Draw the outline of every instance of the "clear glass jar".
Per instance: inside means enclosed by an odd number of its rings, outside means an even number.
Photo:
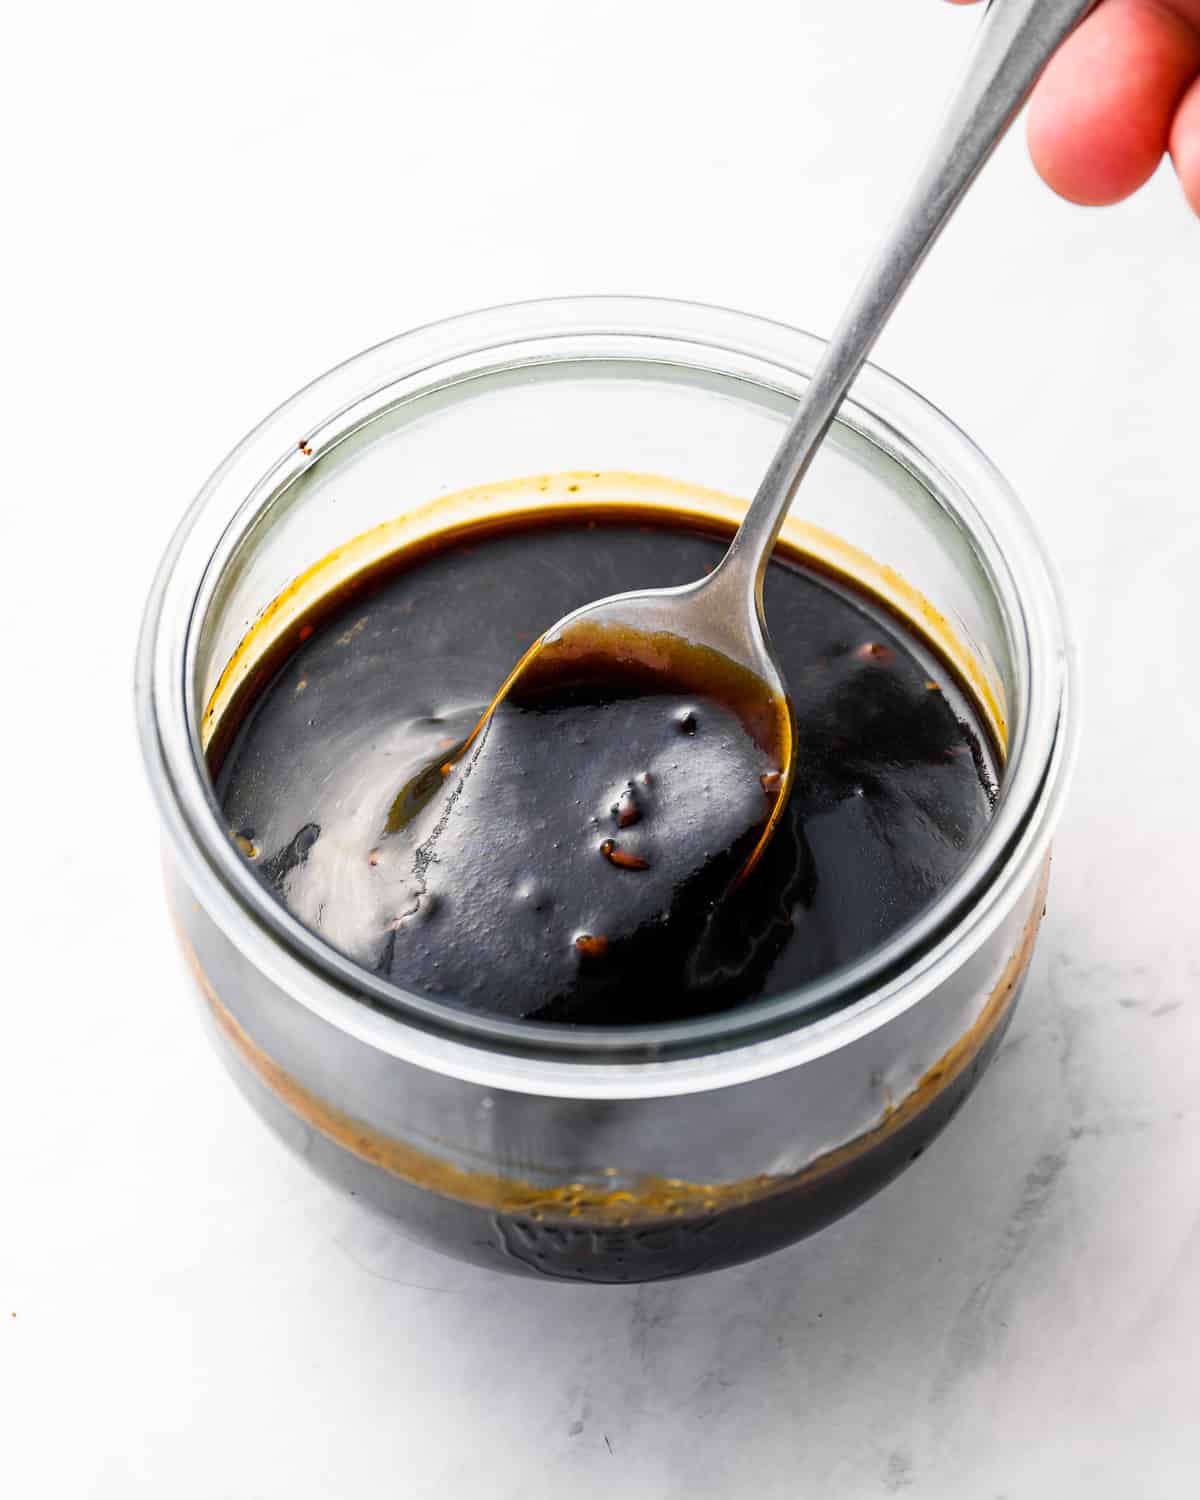
[[[185,516],[149,598],[138,668],[138,709],[146,760],[162,818],[171,907],[225,1058],[256,1106],[325,1173],[441,1248],[508,1269],[579,1279],[624,1280],[679,1274],[758,1254],[823,1224],[893,1176],[965,1097],[1010,1017],[1042,912],[1049,847],[1073,756],[1074,685],[1057,590],[1036,536],[1003,479],[961,432],[914,393],[874,368],[864,371],[799,493],[795,522],[812,546],[842,553],[952,656],[1007,748],[1001,793],[991,826],[957,879],[919,918],[861,961],[801,990],[689,1023],[626,1030],[556,1027],[482,1017],[397,989],[328,948],[272,899],[231,845],[203,765],[203,716],[249,629],[308,569],[353,538],[442,501],[481,518],[514,496],[588,503],[587,475],[653,500],[654,476],[740,497],[752,493],[822,346],[810,335],[724,310],[647,299],[587,298],[519,305],[453,319],[391,340],[329,372],[277,410],[228,457]],[[346,552],[359,566],[370,541]]]

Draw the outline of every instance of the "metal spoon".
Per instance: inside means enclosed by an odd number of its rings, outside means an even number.
[[[774,715],[773,736],[782,774],[772,810],[743,873],[758,859],[781,815],[795,771],[794,736],[787,691],[768,636],[763,611],[763,583],[771,552],[797,489],[854,378],[921,262],[1019,109],[1047,61],[1097,0],[990,0],[963,81],[939,129],[919,177],[855,293],[812,376],[793,419],[723,560],[709,576],[685,586],[618,594],[584,606],[555,623],[522,657],[458,755],[475,740],[496,707],[533,673],[553,672],[553,659],[581,651],[641,662],[658,655],[669,677],[688,651],[698,651],[711,662],[718,658],[757,687],[761,737],[763,712]]]

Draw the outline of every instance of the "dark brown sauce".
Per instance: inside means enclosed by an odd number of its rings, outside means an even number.
[[[716,565],[726,538],[674,516],[547,517],[469,531],[395,558],[316,608],[240,701],[218,726],[210,751],[220,800],[238,844],[279,899],[330,943],[398,985],[492,1014],[574,1024],[643,1024],[706,1014],[795,986],[861,957],[920,913],[955,875],[987,826],[997,763],[973,707],[930,651],[880,606],[782,552],[769,568],[766,611],[795,710],[797,772],[776,833],[747,879],[737,879],[780,793],[780,757],[743,707],[699,680],[671,681],[591,662],[507,699],[461,758],[458,752],[516,658],[560,616],[609,592],[687,582]]]

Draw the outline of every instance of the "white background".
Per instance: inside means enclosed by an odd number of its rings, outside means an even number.
[[[642,1290],[545,1286],[498,1279],[407,1246],[334,1198],[254,1121],[208,1051],[164,929],[153,813],[136,756],[129,691],[136,624],[154,564],[182,508],[223,453],[272,405],[336,360],[412,324],[505,299],[581,291],[645,292],[722,302],[827,332],[923,140],[977,19],[929,0],[575,3],[511,0],[75,4],[15,7],[4,23],[3,444],[0,472],[3,1030],[0,1034],[0,1487],[10,1496],[260,1500],[394,1496],[648,1496],[1178,1497],[1194,1488],[1200,1318],[1200,801],[1200,600],[1200,233],[1166,170],[1129,205],[1102,213],[1063,206],[1036,181],[1015,135],[985,175],[883,339],[877,359],[944,407],[989,451],[1027,499],[1061,565],[1085,654],[1085,743],[1033,979],[1004,1052],[964,1114],[898,1185],[814,1241],[737,1271]]]

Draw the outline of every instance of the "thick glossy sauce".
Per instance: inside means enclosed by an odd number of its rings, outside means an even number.
[[[928,648],[881,606],[785,552],[770,566],[767,617],[793,702],[797,732],[797,775],[776,833],[747,880],[736,879],[778,794],[778,758],[725,693],[590,672],[507,703],[461,759],[456,753],[517,657],[561,615],[609,592],[687,582],[717,563],[726,538],[667,514],[634,519],[607,513],[591,522],[551,514],[505,528],[485,527],[396,556],[339,591],[288,637],[291,650],[219,726],[210,748],[221,802],[237,844],[278,898],[328,942],[401,987],[504,1016],[601,1025],[657,1022],[712,1012],[791,987],[857,959],[920,913],[956,874],[985,828],[992,806],[996,759],[970,703]]]

